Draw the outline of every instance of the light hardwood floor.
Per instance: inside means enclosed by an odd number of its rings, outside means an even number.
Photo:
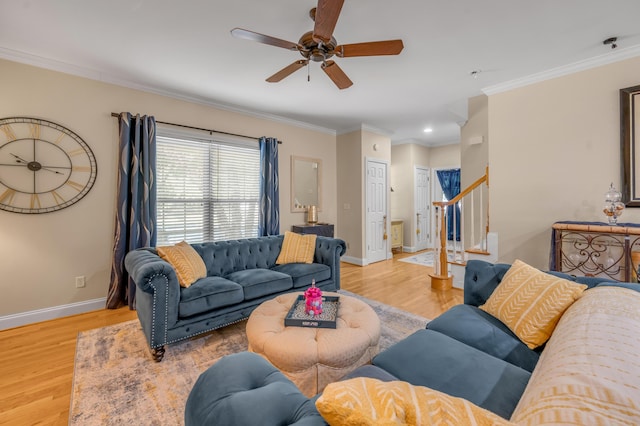
[[[102,310],[25,326],[0,332],[0,425],[67,425],[73,376],[73,367],[77,332],[106,326],[137,318],[135,312],[122,308],[115,310]],[[343,289],[432,319],[452,306],[463,302],[462,290],[437,291],[431,289],[428,275],[430,268],[397,260],[413,254],[395,254],[393,259],[373,264],[366,267],[361,267],[345,263],[341,263],[341,283]]]

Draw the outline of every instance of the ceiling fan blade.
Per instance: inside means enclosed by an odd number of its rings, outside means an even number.
[[[344,2],[344,0],[318,0],[314,19],[315,23],[313,33],[313,39],[318,43],[328,43],[331,39]]]
[[[301,68],[307,65],[309,61],[307,60],[298,60],[279,71],[265,80],[268,82],[273,83],[278,82],[296,71]]]
[[[290,50],[296,51],[302,48],[301,46],[296,43],[261,34],[248,30],[240,28],[235,28],[231,30],[231,35],[237,38],[253,41],[265,44],[283,48]]]
[[[397,55],[402,51],[404,46],[402,40],[397,40],[377,41],[343,45],[337,46],[334,50],[335,54],[340,57],[376,56],[383,55]]]
[[[333,61],[329,60],[322,64],[322,68],[329,77],[336,85],[340,90],[350,87],[353,83],[340,67]]]

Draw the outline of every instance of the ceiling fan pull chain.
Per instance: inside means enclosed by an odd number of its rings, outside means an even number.
[[[311,67],[307,65],[308,74],[308,78],[307,79],[309,83],[310,81],[310,69]]]

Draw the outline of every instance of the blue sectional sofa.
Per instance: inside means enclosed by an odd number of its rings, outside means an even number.
[[[374,357],[371,365],[360,367],[343,379],[368,377],[383,381],[404,381],[413,385],[424,386],[471,402],[506,419],[510,419],[529,383],[544,348],[529,349],[510,329],[497,319],[477,307],[486,301],[501,281],[510,266],[471,260],[467,264],[464,285],[464,304],[456,306],[427,324],[426,329],[419,330]],[[185,417],[186,425],[222,424],[268,424],[323,425],[327,424],[314,406],[319,395],[308,399],[273,366],[256,354],[244,352],[225,357],[205,371],[194,385],[186,404]],[[557,276],[586,285],[590,288],[612,286],[640,291],[639,284],[618,283],[598,278],[576,277],[554,272]],[[627,300],[630,295],[637,298],[636,304],[640,309],[640,295],[631,292],[615,296]],[[586,348],[595,343],[595,351],[602,347],[595,342],[589,342],[591,331],[586,329]],[[612,317],[608,324],[615,329],[623,318]],[[547,359],[547,367],[559,361]],[[598,303],[599,297],[595,294],[594,303]],[[635,308],[631,306],[628,310],[633,313]]]
[[[154,248],[137,249],[128,253],[125,258],[125,267],[137,286],[136,301],[136,311],[155,361],[161,361],[165,351],[165,345],[189,338],[246,319],[259,304],[280,294],[307,289],[315,279],[316,286],[327,291],[337,291],[340,287],[340,258],[346,251],[345,242],[339,239],[318,236],[312,264],[294,263],[275,265],[282,246],[284,235],[273,236],[199,244],[192,245],[206,265],[207,275],[187,288],[180,287],[174,268],[159,256]]]

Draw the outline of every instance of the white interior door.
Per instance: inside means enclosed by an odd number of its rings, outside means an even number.
[[[430,233],[431,234],[431,220],[430,173],[429,168],[415,167],[415,188],[414,192],[415,196],[415,218],[416,242],[415,246],[417,250],[423,250],[429,248],[431,245]]]
[[[366,180],[366,209],[366,258],[369,264],[387,259],[387,240],[384,234],[389,235],[387,215],[387,163],[373,160],[367,160],[366,167],[367,171]]]

